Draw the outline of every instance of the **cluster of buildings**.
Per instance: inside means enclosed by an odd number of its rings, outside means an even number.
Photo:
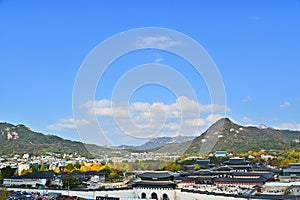
[[[133,162],[137,161],[154,160],[160,160],[164,158],[173,159],[175,160],[181,157],[178,155],[170,155],[167,153],[149,152],[133,152],[135,153],[130,153],[128,157],[127,157],[118,158],[123,161]]]
[[[69,177],[74,180],[79,179],[84,180],[85,182],[86,187],[92,189],[98,189],[101,184],[105,182],[105,178],[106,174],[104,173],[99,172],[95,171],[91,171],[79,173],[64,174],[60,174],[58,175],[53,172],[47,171],[42,171],[38,172],[28,173],[27,174],[19,176],[13,176],[8,178],[4,178],[3,183],[2,185],[6,187],[12,187],[35,188],[45,188],[45,186],[50,187],[58,188],[62,188],[63,186],[63,180],[67,177]]]
[[[250,188],[263,186],[267,182],[276,178],[280,174],[280,169],[273,168],[265,166],[261,166],[257,164],[251,164],[243,158],[234,157],[224,162],[222,166],[218,167],[211,165],[209,160],[196,161],[199,165],[208,167],[207,169],[197,170],[199,171],[183,172],[174,180],[178,180],[180,187],[184,187],[189,186],[200,184],[212,185],[224,187],[231,186],[236,186]]]
[[[174,173],[167,171],[137,171],[130,181],[120,184],[133,191],[134,196],[138,198],[167,199],[176,199],[176,191],[181,190],[192,190],[198,192],[217,192],[227,194],[238,194],[245,190],[251,193],[282,195],[287,194],[300,195],[300,163],[294,163],[289,165],[289,167],[282,169],[256,164],[252,164],[244,158],[236,157],[231,157],[228,161],[224,161],[221,165],[217,167],[208,160],[197,160],[193,166],[185,166],[186,171],[181,171]],[[93,189],[98,189],[105,184],[105,174],[100,172],[92,171],[83,173],[65,174],[58,175],[52,172],[47,172],[43,171],[21,175],[23,171],[28,169],[33,166],[47,165],[48,169],[66,166],[69,163],[98,163],[102,160],[90,159],[76,155],[63,155],[49,153],[43,156],[31,156],[24,154],[23,156],[15,155],[10,159],[2,155],[0,168],[9,166],[15,169],[18,175],[3,179],[3,186],[10,187],[22,187],[35,188],[49,186],[54,186],[57,188],[63,188],[63,181],[68,175],[75,179],[84,179],[86,188]],[[134,160],[137,159],[146,160],[152,156],[144,153],[133,153],[129,158]],[[226,155],[228,152],[216,152],[216,157]],[[200,170],[194,170],[195,165],[200,166]]]
[[[57,168],[62,168],[66,167],[70,163],[74,164],[77,163],[96,163],[100,161],[93,159],[89,159],[76,154],[66,154],[46,153],[45,155],[37,156],[29,156],[27,153],[21,156],[17,154],[11,157],[1,156],[0,163],[0,170],[7,167],[11,167],[14,172],[14,176],[5,178],[4,177],[2,185],[6,187],[27,187],[32,188],[50,186],[59,188],[63,187],[63,179],[69,176],[75,179],[81,179],[85,180],[85,185],[90,188],[98,188],[105,180],[105,174],[103,173],[92,171],[82,173],[62,174],[58,175],[51,171],[38,171],[43,167],[46,169],[54,170]],[[24,171],[31,169],[31,168],[35,168],[37,172],[29,173],[24,174]]]
[[[6,155],[2,155],[0,158],[0,170],[8,166],[16,170],[18,175],[21,175],[22,171],[27,170],[33,167],[38,168],[42,166],[43,164],[46,168],[50,169],[54,169],[58,167],[65,167],[68,163],[85,162],[90,162],[92,163],[97,161],[94,159],[88,159],[79,155],[75,154],[64,154],[48,153],[44,154],[46,155],[42,155],[38,156],[26,154],[22,155],[16,154],[15,155],[11,157],[7,157]]]
[[[49,152],[44,155],[37,156],[26,154],[22,155],[16,154],[12,157],[8,157],[5,155],[0,156],[0,170],[5,167],[9,166],[17,170],[19,176],[23,172],[21,171],[27,170],[33,167],[39,167],[42,165],[46,166],[49,169],[54,169],[58,167],[64,167],[70,163],[99,163],[103,162],[105,163],[111,161],[115,163],[119,162],[123,162],[125,161],[130,162],[150,160],[160,160],[164,158],[172,159],[176,160],[179,156],[170,155],[165,153],[161,153],[131,152],[127,152],[125,153],[115,149],[113,153],[104,155],[99,158],[94,159],[90,159],[76,154],[63,154],[53,153]]]
[[[129,152],[125,154],[114,154],[114,156],[110,156],[106,155],[103,160],[103,161],[108,162],[106,161],[111,161],[115,163],[127,162],[144,161],[149,160],[147,161],[155,160],[159,160],[167,158],[168,159],[173,159],[175,160],[181,157],[177,155],[171,155],[168,153],[149,152]],[[117,151],[116,151],[117,153],[119,152]]]
[[[146,198],[160,196],[161,199],[168,199],[162,194],[166,190],[172,190],[176,188],[186,189],[190,189],[194,191],[211,192],[217,192],[227,194],[239,194],[244,192],[260,194],[279,195],[291,194],[289,195],[300,195],[300,164],[292,164],[287,168],[283,170],[266,166],[262,166],[257,164],[251,164],[243,158],[233,157],[223,163],[223,165],[219,167],[215,167],[209,160],[200,160],[195,163],[208,168],[195,171],[181,172],[174,173],[168,172],[145,172],[137,174],[137,178],[132,181],[131,183],[134,188],[140,188],[143,192],[139,195]],[[162,192],[156,192],[162,190]],[[156,191],[155,194],[152,192]]]

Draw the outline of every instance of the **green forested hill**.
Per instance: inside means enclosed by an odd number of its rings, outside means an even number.
[[[293,148],[300,149],[300,131],[278,130],[266,127],[261,128],[249,126],[249,127],[242,126],[234,123],[228,118],[223,118],[214,124],[206,131],[198,137],[194,139],[187,151],[187,153],[199,153],[201,146],[211,138],[217,137],[217,141],[215,145],[212,149],[212,151],[219,150],[224,150],[235,153],[246,152],[250,150],[257,151],[262,149],[269,150],[283,150]]]
[[[45,134],[35,132],[23,125],[17,125],[17,126],[7,123],[0,123],[0,154],[4,154],[9,155],[17,153],[20,154],[26,153],[35,154],[39,154],[47,152],[64,153],[72,153],[77,152],[78,154],[87,155],[88,153],[83,143],[67,140],[61,138],[57,136],[51,135],[43,135]]]
[[[300,151],[300,131],[280,130],[269,128],[247,127],[236,124],[227,118],[225,118],[218,121],[209,128],[202,134],[191,142],[189,141],[182,143],[172,143],[153,149],[153,151],[160,153],[166,153],[181,154],[185,151],[187,153],[199,153],[203,146],[212,138],[216,138],[216,145],[209,148],[210,151],[223,150],[234,153],[246,152],[250,150],[254,151],[258,151],[262,149],[271,150],[283,150],[293,148]],[[64,139],[54,135],[45,135],[31,130],[27,127],[23,125],[17,125],[17,126],[7,123],[0,123],[0,155],[8,155],[29,153],[38,155],[46,152],[61,153],[73,153],[75,152],[82,155],[91,155],[84,146],[88,147],[92,154],[97,156],[110,155],[117,153],[121,155],[127,152],[128,153],[126,149],[118,149],[102,147],[95,145],[88,145],[78,142]]]

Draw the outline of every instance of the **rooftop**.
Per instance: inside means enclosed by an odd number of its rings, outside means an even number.
[[[246,161],[245,158],[235,157],[234,158],[230,158],[229,160],[224,162],[224,164],[231,165],[238,165],[249,164],[249,161]]]
[[[216,151],[215,154],[227,154],[227,151]]]
[[[202,176],[213,175],[214,173],[210,170],[197,170],[199,171],[186,172],[181,174],[181,176],[187,177],[188,176]]]
[[[194,163],[197,164],[201,166],[207,166],[211,165],[210,160],[198,160]]]
[[[292,163],[288,166],[291,168],[295,168],[300,169],[300,163]]]
[[[149,172],[144,172],[140,174],[137,175],[142,179],[160,179],[173,178],[174,176],[174,174],[168,171],[147,171]]]
[[[172,181],[157,181],[159,182],[155,181],[137,181],[139,182],[134,182],[133,184],[134,186],[143,187],[170,187],[175,188],[176,184]]]
[[[219,182],[246,182],[250,183],[261,182],[267,182],[265,181],[269,180],[264,177],[260,177],[258,178],[215,178],[214,181]]]
[[[54,177],[55,173],[53,172],[40,171],[40,172],[27,173],[27,174],[20,176],[14,176],[10,178],[14,179],[50,179]]]
[[[220,167],[215,169],[215,171],[230,171],[234,169],[228,166],[222,166]]]

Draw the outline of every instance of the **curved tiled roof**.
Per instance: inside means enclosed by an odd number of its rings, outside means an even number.
[[[228,166],[222,166],[220,167],[215,169],[215,171],[230,171],[234,169]]]
[[[139,177],[143,179],[143,178],[148,179],[158,179],[173,178],[174,176],[174,174],[170,172],[166,171],[165,172],[159,171],[151,171],[147,172],[144,172],[140,174],[138,174]]]
[[[170,187],[175,188],[176,184],[172,181],[140,181],[136,182],[133,182],[133,186],[142,187]]]

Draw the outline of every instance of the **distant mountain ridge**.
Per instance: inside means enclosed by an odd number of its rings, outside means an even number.
[[[133,146],[123,145],[119,146],[119,148],[128,149],[132,149],[140,151],[155,149],[161,147],[162,147],[168,144],[181,144],[186,142],[191,141],[196,137],[192,136],[179,136],[181,135],[174,137],[160,137],[152,138],[147,142],[139,146]]]
[[[189,147],[186,152],[189,153],[201,153],[200,151],[212,137],[216,139],[216,144],[212,146],[211,151],[220,150],[225,150],[229,152],[237,153],[246,152],[250,150],[257,151],[262,149],[269,150],[271,149],[276,150],[283,150],[291,148],[300,149],[300,131],[282,130],[277,130],[273,128],[269,127],[265,125],[260,125],[259,127],[249,126],[242,126],[237,124],[233,122],[228,118],[224,118],[219,120],[207,129],[204,133],[199,136],[195,138]]]
[[[82,155],[94,155],[98,156],[111,155],[122,155],[127,152],[131,150],[145,151],[146,150],[158,148],[163,146],[167,144],[177,144],[182,143],[188,141],[192,141],[195,137],[186,136],[168,137],[160,137],[151,139],[143,145],[134,147],[134,146],[123,145],[119,147],[108,147],[100,146],[92,144],[85,144],[81,142],[64,139],[55,135],[48,135],[33,131],[29,128],[24,125],[15,125],[1,121],[0,126],[0,155],[4,155],[21,154],[27,153],[37,155],[43,153],[49,152],[58,153],[75,153]]]
[[[217,137],[215,145],[211,147],[210,151],[223,150],[234,153],[246,152],[250,150],[255,151],[263,149],[283,150],[293,148],[300,151],[300,131],[283,130],[279,130],[263,125],[258,127],[250,126],[242,126],[235,123],[228,118],[224,118],[219,120],[210,127],[202,134],[196,138],[192,136],[162,137],[152,138],[147,142],[139,146],[132,146],[124,145],[117,147],[104,147],[96,145],[86,144],[76,141],[67,140],[54,135],[45,135],[31,130],[27,127],[23,125],[15,125],[7,123],[0,123],[0,155],[25,154],[23,153],[35,154],[35,155],[48,152],[59,153],[77,153],[81,155],[94,155],[98,156],[111,155],[122,155],[131,151],[145,151],[163,153],[179,154],[190,153],[199,153],[205,142],[210,137]],[[86,148],[90,149],[90,153]]]

